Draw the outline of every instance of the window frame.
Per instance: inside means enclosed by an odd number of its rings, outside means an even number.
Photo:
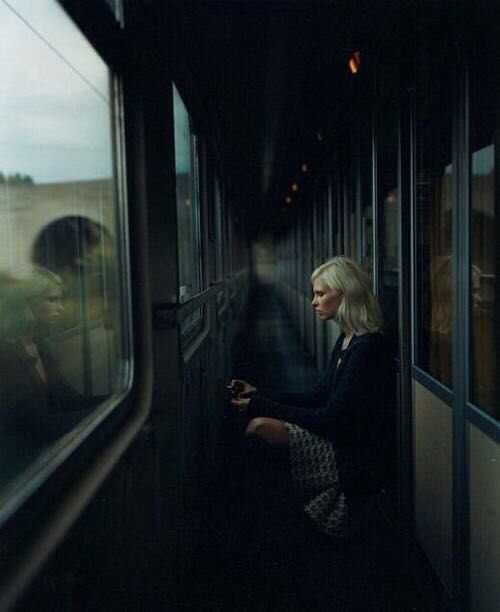
[[[106,5],[96,0],[84,4],[74,0],[55,0],[107,66],[110,74],[112,165],[113,173],[112,178],[115,200],[116,254],[119,270],[118,289],[122,304],[119,323],[123,334],[120,376],[121,389],[97,407],[62,438],[55,441],[42,455],[48,459],[40,465],[38,460],[5,488],[0,509],[0,542],[5,552],[15,548],[19,532],[30,532],[35,529],[33,516],[40,516],[40,524],[49,519],[42,510],[64,503],[64,498],[60,493],[63,487],[76,487],[84,477],[81,472],[81,465],[90,465],[104,455],[109,458],[113,448],[118,448],[125,438],[130,439],[138,432],[149,411],[148,397],[140,387],[144,379],[144,373],[136,370],[137,356],[141,355],[133,322],[134,314],[144,306],[136,301],[132,290],[132,278],[141,274],[129,258],[131,243],[137,242],[137,235],[129,223],[131,209],[127,198],[130,160],[126,159],[126,128],[124,114],[125,97],[124,82],[127,78],[125,55],[126,48],[123,32]],[[16,539],[12,535],[12,524],[16,525]],[[45,547],[43,555],[48,554],[49,546]],[[81,504],[85,504],[85,495],[81,496]]]

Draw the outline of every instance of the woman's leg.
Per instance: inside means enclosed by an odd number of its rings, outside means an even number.
[[[281,421],[277,419],[266,417],[257,417],[250,421],[245,431],[245,436],[252,438],[257,438],[272,446],[279,447],[290,447],[290,438],[287,430]]]

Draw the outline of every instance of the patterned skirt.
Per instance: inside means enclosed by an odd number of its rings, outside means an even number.
[[[344,494],[341,490],[335,454],[331,442],[298,426],[287,422],[283,422],[290,438],[290,455],[292,479],[304,511],[321,531],[337,537],[347,537],[351,533],[348,517],[348,510]]]

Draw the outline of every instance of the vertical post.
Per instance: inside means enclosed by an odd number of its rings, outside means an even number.
[[[456,610],[468,610],[469,550],[469,529],[467,449],[467,401],[469,389],[469,305],[470,294],[469,287],[470,276],[469,229],[469,156],[468,127],[468,82],[466,52],[462,45],[457,44],[454,95],[456,102],[454,110],[454,158],[453,163],[455,170],[453,201],[455,212],[452,225],[453,283],[453,332],[452,369],[454,394],[453,417],[453,585]]]

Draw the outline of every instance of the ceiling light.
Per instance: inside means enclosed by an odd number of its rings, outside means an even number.
[[[355,51],[349,58],[348,62],[348,66],[352,74],[356,74],[358,72],[360,63],[361,55],[360,51]]]

